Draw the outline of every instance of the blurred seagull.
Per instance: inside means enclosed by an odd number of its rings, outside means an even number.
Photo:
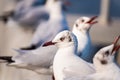
[[[75,34],[78,40],[78,48],[77,55],[81,57],[83,59],[89,62],[93,61],[92,60],[93,54],[95,52],[90,52],[94,49],[93,48],[91,41],[91,38],[89,32],[89,31],[92,26],[92,25],[97,23],[97,21],[93,21],[98,17],[96,16],[95,16],[91,18],[87,17],[81,17],[75,21],[72,32]]]
[[[23,18],[26,19],[23,17],[26,17],[26,13],[27,15],[28,11],[31,12],[29,11],[35,8],[37,8],[41,5],[45,4],[46,0],[19,0],[17,1],[16,2],[16,7],[12,10],[8,11],[4,11],[3,13],[4,14],[0,16],[0,19],[4,21],[3,22],[7,23],[6,24],[10,21],[8,20],[11,20],[11,18],[15,21],[19,21],[20,22],[21,21],[22,22],[21,18],[22,20]],[[36,3],[37,3],[37,4],[36,5]],[[38,5],[39,5],[39,6],[38,7]],[[32,16],[32,15],[31,14],[31,16]],[[30,17],[30,16],[29,15],[29,17]],[[25,20],[24,19],[24,21],[25,21]]]
[[[67,24],[65,16],[63,9],[64,4],[65,5],[64,3],[66,3],[61,1],[61,0],[50,0],[48,1],[47,2],[48,6],[49,4],[49,15],[50,17],[48,21],[43,21],[45,22],[40,23],[33,36],[32,42],[31,42],[30,46],[25,48],[20,48],[23,50],[29,50],[38,48],[42,44],[45,42],[49,41],[49,40],[53,39],[54,36],[59,32],[63,30],[69,30],[68,24]]]
[[[82,76],[94,73],[95,72],[93,68],[85,61],[81,59],[81,58],[76,55],[77,51],[77,47],[78,45],[76,36],[71,32],[67,30],[66,30],[64,31],[63,31],[57,34],[55,38],[51,41],[45,44],[44,46],[47,45],[45,46],[50,45],[56,45],[58,48],[58,50],[54,58],[53,65],[53,71],[55,78],[55,80],[63,80],[67,77],[69,76],[67,75],[71,76],[75,76],[77,75]]]

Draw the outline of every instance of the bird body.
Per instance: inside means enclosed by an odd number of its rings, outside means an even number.
[[[54,42],[58,48],[58,50],[54,58],[53,64],[53,68],[54,74],[56,80],[64,80],[66,77],[76,75],[80,75],[82,76],[87,75],[93,73],[94,73],[94,69],[85,61],[80,58],[76,55],[77,49],[77,40],[75,36],[76,35],[74,35],[70,32],[66,30],[61,32],[52,40],[53,44]],[[63,41],[62,39],[63,37]]]
[[[87,17],[81,17],[76,20],[73,26],[73,28],[72,32],[76,35],[78,42],[78,48],[77,55],[81,57],[83,59],[89,62],[92,62],[93,53],[94,53],[92,44],[91,39],[89,32],[91,27],[92,27],[93,23],[94,24],[98,22],[93,20],[97,18],[96,16],[95,16],[91,18]]]
[[[69,30],[68,24],[67,24],[66,20],[65,15],[62,9],[62,5],[61,1],[57,1],[59,2],[55,2],[51,3],[53,4],[50,9],[50,16],[49,20],[44,22],[39,25],[34,35],[33,34],[33,38],[31,44],[32,45],[36,45],[36,47],[38,47],[42,45],[40,44],[44,44],[43,43],[52,39],[53,39],[56,34],[63,30]],[[49,26],[49,31],[48,29]]]
[[[120,45],[117,45],[118,39],[119,41],[120,36],[116,38],[115,41],[116,42],[112,42],[114,43],[108,46],[104,47],[98,51],[95,55],[93,59],[93,63],[95,67],[96,73],[92,74],[88,76],[84,79],[82,80],[119,80],[120,70],[119,66],[114,62],[114,58],[115,54],[118,50],[120,47]]]

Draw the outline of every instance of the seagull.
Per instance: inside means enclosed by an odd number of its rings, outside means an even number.
[[[93,49],[92,43],[91,42],[91,38],[89,33],[90,29],[93,25],[97,23],[97,21],[93,21],[98,17],[96,16],[95,16],[91,18],[84,16],[85,17],[81,17],[75,21],[72,31],[76,36],[78,40],[78,48],[77,55],[79,56],[83,59],[89,62],[93,61],[92,60],[93,53],[91,52]]]
[[[8,11],[4,11],[3,13],[4,14],[0,16],[0,18],[3,22],[7,24],[9,21],[9,19],[10,21],[12,17],[12,20],[17,21],[21,22],[19,21],[24,22],[21,20],[26,19],[27,19],[27,16],[26,16],[29,10],[30,13],[30,10],[34,9],[40,6],[41,5],[45,4],[46,0],[19,0],[17,1],[16,2],[16,8],[13,9]],[[32,18],[32,15],[31,16]]]
[[[120,36],[118,36],[113,43],[113,44],[110,45],[99,50],[96,54],[93,59],[93,63],[95,67],[96,71],[97,72],[91,75],[84,79],[87,80],[119,80],[120,73],[120,69],[118,65],[116,64],[114,60],[115,54],[119,49],[120,47],[120,45],[117,45],[118,41],[120,37]]]
[[[54,36],[58,33],[63,30],[69,30],[69,29],[65,16],[64,12],[62,6],[63,8],[64,3],[60,0],[56,1],[57,0],[49,0],[47,3],[52,5],[49,7],[50,13],[49,12],[50,17],[48,21],[43,21],[45,22],[40,23],[35,32],[32,39],[30,46],[25,48],[20,48],[23,50],[29,50],[38,48],[38,47],[45,42],[49,41],[49,40],[53,39]]]
[[[117,44],[119,40],[120,36],[118,36],[112,44],[108,46],[101,48],[95,55],[93,59],[93,63],[95,67],[96,72],[92,74],[82,77],[81,76],[77,77],[74,77],[66,79],[64,80],[119,80],[120,70],[119,66],[116,64],[114,60],[115,54],[119,49],[120,47],[120,45],[117,45]]]
[[[56,54],[54,58],[53,65],[53,71],[55,78],[55,80],[63,80],[67,77],[70,76],[74,76],[78,75],[82,76],[94,73],[95,72],[94,68],[93,68],[85,61],[76,55],[77,51],[77,45],[78,47],[77,40],[77,39],[75,35],[71,32],[67,30],[65,30],[57,34],[53,40],[44,44],[44,46],[55,45],[58,47],[57,53]]]
[[[17,49],[19,50],[15,49],[15,51],[19,54],[12,57],[10,56],[1,56],[0,59],[4,60],[8,62],[8,66],[12,66],[20,68],[24,68],[27,69],[32,70],[40,74],[50,74],[52,73],[52,69],[51,65],[52,67],[53,60],[57,50],[57,47],[54,45],[46,47],[41,46],[36,49],[30,50],[23,50]],[[47,22],[49,23],[53,22],[52,23],[56,22],[55,24],[47,25],[49,28],[50,31],[51,29],[50,35],[46,32],[46,33],[44,31],[44,35],[45,34],[49,35],[50,37],[52,33],[52,29],[54,32],[54,29],[58,27],[60,29],[58,30],[56,29],[54,33],[56,33],[57,35],[58,32],[63,30],[66,29],[68,30],[69,29],[67,25],[66,26],[66,22],[63,17],[60,11],[57,11],[59,12],[55,12],[61,14],[61,16],[59,16],[54,13],[53,15],[51,14],[51,21]],[[55,1],[53,6],[52,7],[54,6],[54,10],[58,10],[61,9],[61,5],[62,5],[61,1]],[[56,16],[53,16],[54,14]],[[46,28],[45,28],[46,30],[48,29]],[[54,12],[50,12],[52,13]],[[65,26],[64,24],[65,22]],[[52,25],[54,26],[51,26]]]

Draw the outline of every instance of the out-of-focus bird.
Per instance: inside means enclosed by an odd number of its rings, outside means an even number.
[[[16,5],[15,8],[11,9],[13,10],[4,11],[3,13],[4,14],[0,16],[0,20],[3,20],[4,23],[5,21],[6,25],[9,21],[10,19],[10,21],[13,20],[20,23],[21,22],[22,23],[23,21],[25,25],[25,22],[24,21],[28,22],[25,20],[30,20],[26,18],[29,17],[33,18],[32,17],[32,15],[28,15],[28,17],[27,14],[29,14],[30,10],[32,12],[33,9],[37,8],[41,5],[45,4],[46,0],[18,0],[20,1],[16,1]]]
[[[96,16],[95,16],[91,18],[87,17],[80,17],[79,20],[78,18],[74,24],[72,32],[75,34],[78,40],[78,48],[77,55],[81,57],[83,59],[89,62],[91,62],[94,55],[92,54],[94,53],[93,48],[91,41],[91,38],[89,32],[90,28],[96,23],[97,23],[97,21],[93,21],[98,17]]]
[[[49,40],[53,39],[54,36],[59,32],[63,30],[67,30],[69,29],[65,16],[63,9],[64,4],[65,6],[64,2],[63,2],[59,0],[58,1],[54,0],[49,0],[50,1],[47,1],[48,6],[49,4],[49,16],[50,16],[49,20],[44,22],[40,23],[33,36],[32,42],[31,42],[30,46],[25,48],[20,48],[23,50],[29,50],[38,48],[42,44],[45,42],[49,41]]]
[[[46,46],[52,44],[53,46],[53,44],[57,46],[58,48],[58,50],[54,58],[53,65],[53,71],[55,78],[55,80],[64,80],[66,77],[71,76],[78,76],[78,75],[82,76],[94,73],[95,72],[93,68],[85,61],[81,59],[81,58],[76,55],[77,51],[77,47],[78,45],[76,36],[71,32],[67,30],[66,30],[64,31],[63,31],[57,34],[55,38],[52,41],[45,44]]]

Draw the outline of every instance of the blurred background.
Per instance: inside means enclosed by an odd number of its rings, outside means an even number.
[[[111,44],[116,36],[120,35],[120,0],[68,0],[72,3],[71,4],[70,6],[67,6],[67,11],[66,13],[67,21],[71,29],[72,29],[73,24],[77,18],[81,17],[82,16],[93,16],[97,15],[99,23],[95,25],[91,28],[90,33],[92,41],[94,46],[98,49],[101,47]],[[11,29],[5,26],[7,25],[0,21],[0,55],[13,55],[17,54],[11,49],[14,48],[20,48],[29,45],[30,42],[34,31],[33,29],[29,28],[22,29],[18,27],[12,27]],[[50,80],[50,76],[44,77],[44,75],[38,75],[35,73],[31,71],[22,69],[19,69],[8,67],[7,68],[5,64],[0,64],[0,80],[46,80]],[[0,0],[0,15],[4,13],[3,12],[11,10],[15,8],[16,8],[17,2],[19,0]],[[116,58],[118,63],[120,64],[120,54],[119,56],[120,51],[119,51]],[[31,0],[27,0],[29,1]],[[34,79],[33,78],[34,76]]]

